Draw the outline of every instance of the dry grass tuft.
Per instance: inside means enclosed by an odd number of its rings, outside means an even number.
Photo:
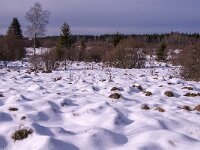
[[[15,141],[18,140],[22,140],[27,138],[29,134],[32,134],[33,132],[33,130],[32,129],[26,130],[28,129],[23,129],[16,131],[12,136],[12,137]]]
[[[183,96],[192,97],[200,96],[200,93],[187,93]]]
[[[132,87],[136,88],[141,91],[143,91],[143,89],[141,85],[133,85]]]
[[[11,108],[10,106],[9,111],[18,111],[18,108],[12,107]]]
[[[200,112],[200,104],[198,105],[193,109]]]
[[[184,87],[181,89],[193,90],[195,90],[191,87]]]
[[[158,107],[153,110],[156,110],[160,112],[165,112],[165,110],[163,108],[159,107]]]
[[[148,91],[146,91],[145,94],[145,96],[149,96],[153,95],[152,92]]]
[[[25,120],[26,118],[27,117],[23,116],[22,115],[21,120]]]
[[[58,81],[62,79],[62,76],[58,77],[57,77],[53,79],[55,83],[57,81]]]
[[[190,106],[185,105],[181,108],[187,111],[192,111],[192,108],[191,110]]]
[[[150,107],[146,104],[144,104],[141,108],[141,109],[146,110],[150,110]]]
[[[117,93],[114,93],[110,95],[109,98],[118,99],[121,97],[121,94]]]
[[[113,91],[118,91],[116,90],[121,91],[121,89],[117,87],[114,87],[110,90]]]
[[[169,97],[174,97],[174,95],[172,91],[166,91],[164,94]]]

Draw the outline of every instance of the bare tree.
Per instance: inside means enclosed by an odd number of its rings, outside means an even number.
[[[27,12],[25,17],[26,19],[30,24],[31,25],[27,26],[27,34],[33,38],[34,38],[34,55],[35,57],[36,40],[38,36],[43,36],[46,30],[46,28],[45,30],[47,24],[49,23],[49,19],[50,13],[49,11],[45,10],[42,9],[42,5],[39,3],[35,3],[33,7],[32,6],[28,12]]]

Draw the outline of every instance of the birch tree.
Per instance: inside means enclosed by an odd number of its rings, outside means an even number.
[[[35,55],[36,41],[37,37],[42,36],[44,36],[46,29],[46,27],[49,22],[50,12],[46,10],[44,10],[42,9],[42,5],[39,3],[35,3],[33,7],[32,6],[28,12],[27,12],[25,17],[28,22],[30,23],[27,27],[27,32],[26,30],[27,35],[28,35],[34,39],[34,57]]]

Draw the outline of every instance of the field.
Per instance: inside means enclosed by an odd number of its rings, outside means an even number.
[[[190,82],[174,77],[177,67],[171,66],[167,67],[163,64],[156,66],[153,75],[151,68],[137,69],[127,69],[103,68],[101,64],[93,64],[93,70],[90,64],[74,62],[72,66],[66,71],[58,70],[51,73],[31,72],[27,69],[28,64],[18,68],[0,69],[0,149],[41,150],[106,150],[131,150],[135,149],[142,150],[161,150],[178,149],[182,150],[187,149],[199,150],[200,144],[200,107],[196,107],[200,104],[199,100],[200,86],[199,82]],[[23,134],[17,131],[28,131]],[[11,63],[10,66],[18,64]]]

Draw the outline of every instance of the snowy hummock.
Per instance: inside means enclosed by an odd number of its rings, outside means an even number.
[[[83,63],[74,63],[72,67],[66,71],[54,71],[48,74],[42,73],[26,73],[26,69],[21,68],[16,70],[12,69],[9,71],[6,69],[0,69],[0,93],[5,97],[0,97],[0,149],[17,150],[95,150],[166,150],[174,149],[181,150],[193,149],[194,150],[200,150],[200,113],[197,111],[188,111],[181,108],[185,105],[189,105],[192,109],[200,103],[200,97],[190,97],[182,96],[189,92],[200,93],[200,84],[197,82],[190,82],[177,78],[171,78],[173,71],[176,67],[168,67],[156,66],[154,76],[149,68],[140,69],[102,69],[100,65],[95,65],[94,70]],[[33,133],[23,140],[13,140],[12,136],[18,129],[32,129]],[[117,92],[122,96],[118,99],[109,98],[110,94]],[[165,91],[172,91],[175,97],[166,97]],[[146,104],[151,109],[140,109]],[[163,112],[154,109],[160,107],[166,111]],[[18,111],[10,111],[9,108],[18,108]],[[119,90],[111,91],[113,87],[119,88]],[[147,91],[153,94],[149,96],[145,95]],[[192,91],[183,87],[193,87]],[[142,86],[142,91],[137,87]],[[112,80],[109,82],[111,73]],[[56,81],[55,79],[61,79]]]

